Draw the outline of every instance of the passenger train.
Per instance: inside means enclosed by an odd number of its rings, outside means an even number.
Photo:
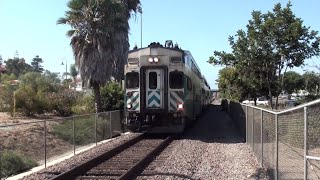
[[[124,99],[125,105],[125,116],[124,125],[130,130],[136,132],[146,130],[155,133],[179,133],[184,131],[185,127],[197,118],[205,109],[207,105],[211,103],[211,93],[210,88],[190,52],[179,48],[177,44],[173,45],[171,40],[167,40],[164,46],[159,43],[152,43],[147,47],[139,49],[136,47],[128,53],[128,59],[124,69],[125,77],[125,95]]]

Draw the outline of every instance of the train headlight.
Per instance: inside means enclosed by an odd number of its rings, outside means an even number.
[[[156,57],[153,59],[155,63],[158,63],[159,61],[160,60]]]
[[[131,104],[127,104],[127,109],[131,109],[132,107],[132,105]]]
[[[153,62],[153,58],[151,57],[150,56],[148,60],[150,63]]]
[[[178,110],[183,110],[183,104],[178,104]]]

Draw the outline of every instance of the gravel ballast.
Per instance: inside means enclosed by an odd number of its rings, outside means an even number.
[[[196,123],[194,127],[189,130],[181,139],[175,141],[145,170],[144,175],[139,177],[139,179],[211,179],[270,179],[265,169],[260,166],[252,151],[240,136],[237,131],[234,124],[225,112],[220,111],[219,106],[212,105],[204,116]]]
[[[225,112],[220,111],[220,106],[211,105],[202,118],[179,139],[172,142],[145,170],[142,175],[136,179],[206,179],[270,179],[265,168],[261,167],[249,146],[245,143],[238,133],[233,122]],[[50,167],[37,173],[22,179],[46,179],[51,178],[44,174],[40,174],[45,171],[54,172],[61,172],[71,168],[78,164],[123,142],[136,136],[135,134],[128,134],[116,138],[89,151],[79,154],[72,158]]]

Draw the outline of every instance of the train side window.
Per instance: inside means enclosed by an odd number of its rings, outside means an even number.
[[[149,75],[149,89],[156,89],[157,87],[157,73],[155,72],[150,72]]]
[[[137,72],[128,72],[126,75],[126,88],[130,89],[139,88],[139,73]]]
[[[188,90],[192,90],[192,82],[190,78],[188,76],[187,79],[187,88]]]
[[[183,72],[177,71],[173,71],[169,73],[169,84],[171,89],[182,89],[183,87],[183,86],[184,82],[183,84],[184,78],[183,80],[184,75]]]

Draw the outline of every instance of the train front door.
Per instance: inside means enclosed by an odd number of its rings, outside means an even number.
[[[163,93],[164,87],[164,70],[162,69],[147,69],[146,72],[146,98],[146,108],[150,108],[159,109],[163,108],[164,102],[163,103],[164,97],[163,99],[164,91]]]

